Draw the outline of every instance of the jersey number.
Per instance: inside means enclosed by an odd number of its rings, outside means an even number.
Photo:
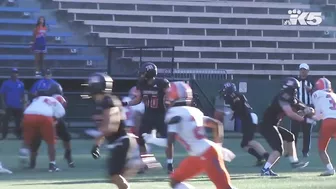
[[[143,101],[146,107],[154,108],[158,108],[158,97],[154,95],[152,95],[150,99],[148,96],[149,95],[144,95],[143,97]]]
[[[334,99],[335,98],[331,98],[333,97],[329,94],[325,97],[328,99],[329,99],[330,107],[328,107],[332,110],[336,110],[336,103]]]
[[[56,104],[56,102],[52,101],[51,100],[46,98],[47,99],[45,99],[42,101],[50,106],[55,106]]]

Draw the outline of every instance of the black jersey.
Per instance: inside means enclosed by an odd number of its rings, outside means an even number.
[[[122,111],[122,104],[119,98],[115,96],[111,95],[105,95],[102,101],[98,103],[95,103],[96,106],[93,118],[97,125],[101,125],[100,124],[103,119],[103,112],[106,108],[107,109],[114,107],[120,107],[120,111]],[[125,130],[124,120],[121,118],[119,127],[117,132],[114,133],[108,136],[105,136],[106,140],[110,143],[112,143],[122,136],[126,136],[127,134]]]
[[[170,87],[169,86],[169,82],[167,79],[159,78],[154,78],[152,84],[148,84],[146,80],[139,80],[137,84],[137,89],[141,91],[142,99],[145,105],[145,113],[150,112],[165,113],[164,97],[166,88]]]
[[[242,94],[237,92],[233,92],[233,93],[224,96],[225,103],[228,104],[234,113],[233,115],[242,119],[249,117],[250,117],[250,113],[252,112],[252,109],[248,102],[247,98]]]
[[[264,113],[263,122],[268,124],[269,125],[278,125],[281,121],[285,115],[285,114],[281,106],[281,103],[288,103],[292,108],[296,110],[303,109],[305,106],[302,102],[297,99],[296,96],[292,95],[284,90],[282,90],[273,98],[272,102],[268,107]]]

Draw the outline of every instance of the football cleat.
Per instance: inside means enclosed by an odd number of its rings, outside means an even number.
[[[57,166],[57,165],[53,163],[49,163],[49,172],[59,172],[60,170]]]
[[[291,163],[292,168],[295,169],[301,169],[307,167],[309,163],[308,161],[302,161],[304,162],[298,161],[297,162]]]
[[[263,166],[266,162],[266,160],[264,159],[260,159],[262,160],[257,160],[256,162],[256,166],[261,167],[259,166]]]
[[[331,176],[335,174],[335,170],[333,169],[331,170],[327,169],[326,171],[320,174],[320,176]]]
[[[278,176],[278,174],[272,171],[270,168],[266,169],[263,168],[261,171],[261,176]]]
[[[74,162],[71,155],[71,151],[67,150],[66,150],[64,155],[64,159],[67,161],[68,165],[70,168],[74,168],[75,166]]]
[[[12,171],[9,170],[2,167],[0,167],[0,175],[1,173],[8,174],[12,174]]]

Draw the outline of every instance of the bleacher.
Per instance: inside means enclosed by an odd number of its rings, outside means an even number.
[[[2,77],[8,77],[8,71],[13,67],[18,67],[20,70],[20,75],[24,77],[34,77],[35,68],[33,64],[34,62],[34,55],[29,44],[32,38],[32,33],[38,17],[43,15],[40,8],[27,8],[19,6],[22,1],[15,1],[16,5],[15,6],[6,4],[0,6],[0,60],[0,73]],[[77,46],[70,45],[74,43],[70,39],[74,36],[73,32],[64,31],[62,27],[58,23],[55,18],[46,17],[47,21],[47,26],[49,30],[47,34],[48,53],[45,58],[45,65],[52,69],[55,77],[66,78],[82,78],[96,70],[106,70],[106,61],[103,54],[98,54],[90,53],[91,49],[87,45],[87,41]]]
[[[118,45],[123,46],[127,45],[142,46],[169,45],[175,46],[174,59],[176,63],[175,73],[189,73],[210,70],[218,73],[252,75],[290,75],[297,74],[297,65],[303,62],[310,64],[313,69],[311,75],[335,75],[333,64],[336,59],[335,36],[336,26],[325,26],[326,22],[319,26],[295,26],[283,25],[289,18],[288,10],[296,9],[308,11],[320,11],[320,7],[326,5],[329,1],[320,1],[315,5],[308,4],[315,1],[293,0],[277,0],[211,1],[131,0],[98,0],[94,1],[88,0],[53,0],[61,14],[67,13],[66,18],[82,25],[81,30],[87,32],[90,37],[95,39],[95,44],[108,45]],[[142,57],[142,61],[162,62],[172,55],[164,50],[151,50],[145,52],[145,57]],[[133,56],[136,52],[129,50],[124,53],[125,57],[132,58],[134,62],[139,62],[139,56]],[[160,64],[160,68],[165,65],[169,68],[171,64]]]

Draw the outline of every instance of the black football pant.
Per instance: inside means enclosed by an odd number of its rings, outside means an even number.
[[[156,129],[161,138],[166,138],[167,136],[167,127],[164,121],[165,117],[165,114],[160,112],[161,113],[146,113],[143,115],[142,122],[139,129],[139,134],[138,143],[140,146],[144,146],[145,142],[142,136],[143,133],[148,133],[149,135],[152,131],[152,130]]]
[[[303,122],[291,121],[291,125],[290,129],[293,134],[294,134],[295,138],[295,143],[297,147],[297,143],[300,131],[302,131],[303,135],[303,141],[302,152],[304,156],[307,156],[311,147],[311,138],[312,128],[312,124],[305,123]]]
[[[2,121],[3,121],[2,128],[2,136],[4,140],[7,136],[8,132],[8,124],[11,117],[14,117],[15,127],[15,136],[16,134],[17,138],[21,138],[22,133],[21,122],[23,115],[23,109],[19,108],[6,108],[5,113],[5,114]]]
[[[272,149],[279,152],[282,156],[284,152],[283,143],[283,141],[289,142],[293,142],[294,140],[294,136],[291,132],[284,128],[280,126],[277,126],[265,123],[261,123],[260,126],[260,132]]]

